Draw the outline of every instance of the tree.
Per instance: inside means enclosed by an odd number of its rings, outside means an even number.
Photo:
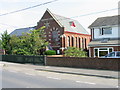
[[[65,52],[65,56],[74,57],[87,57],[86,52],[85,51],[81,51],[83,50],[75,47],[69,47]]]
[[[2,40],[0,38],[0,49],[2,49]]]
[[[48,41],[47,43],[44,36],[45,32],[44,34],[44,28],[46,27],[42,27],[36,30],[33,30],[29,33],[23,33],[23,35],[18,37],[14,35],[15,36],[11,36],[10,44],[12,48],[12,54],[21,55],[39,55],[39,53],[40,55],[39,50],[44,48],[48,45]]]
[[[2,35],[1,33],[2,39],[2,48],[5,50],[5,54],[10,54],[11,52],[10,39],[11,38],[7,31],[7,29]]]
[[[31,51],[33,51],[33,54],[39,54],[38,50],[39,51],[41,49],[46,48],[46,47],[48,44],[48,42],[46,42],[44,29],[46,28],[44,27],[42,27],[36,30],[31,31],[31,33],[29,33],[31,42],[33,42],[31,44],[32,48],[31,46]]]

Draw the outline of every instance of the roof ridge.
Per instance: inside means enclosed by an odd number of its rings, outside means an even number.
[[[14,30],[24,29],[31,28],[35,28],[37,26],[32,26],[34,27],[28,27],[16,29]]]
[[[88,28],[95,27],[105,26],[110,25],[118,25],[118,20],[117,20],[119,16],[120,18],[120,15],[113,15],[115,16],[111,16],[101,17],[97,18]]]
[[[71,29],[71,31],[80,33],[85,34],[89,34],[85,28],[79,23],[80,22],[71,18],[66,17],[53,13],[48,9],[47,8],[48,13],[55,19],[57,23],[61,25],[63,27],[65,27],[65,31],[70,31]],[[77,26],[78,27],[74,28],[71,27],[69,22],[71,21],[75,22],[75,23]]]
[[[113,16],[109,16],[99,17],[100,18],[105,18],[116,17],[120,16],[120,15],[111,15]]]
[[[63,16],[53,13],[54,15],[62,17],[70,20],[74,20],[74,19]],[[77,20],[76,19],[76,21],[77,21]]]
[[[46,10],[55,20],[59,25],[63,27],[63,26],[55,16],[47,7],[47,10]]]

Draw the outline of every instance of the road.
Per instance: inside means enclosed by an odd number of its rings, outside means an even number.
[[[0,75],[2,75],[2,78],[1,77],[0,79],[2,79],[2,84],[2,88],[117,88],[117,84],[113,82],[116,80],[114,79],[108,79],[97,77],[93,77],[77,75],[67,74],[60,74],[52,72],[47,72],[41,71],[38,73],[21,72],[13,70],[1,69],[0,70],[2,70],[2,74],[1,73]]]

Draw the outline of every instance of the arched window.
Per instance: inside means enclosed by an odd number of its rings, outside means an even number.
[[[87,42],[86,37],[84,41],[85,43],[85,50],[87,47]]]
[[[82,47],[84,50],[84,38],[82,38]]]
[[[67,46],[70,47],[70,36],[68,36],[67,42]]]
[[[79,44],[79,48],[81,48],[81,39],[79,38],[78,40]]]
[[[74,47],[74,37],[72,37],[72,47]]]
[[[78,42],[77,41],[78,41],[76,36],[76,47],[78,46]]]

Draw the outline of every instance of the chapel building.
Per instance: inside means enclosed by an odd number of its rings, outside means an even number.
[[[49,49],[55,50],[57,53],[58,54],[64,54],[64,52],[67,48],[72,47],[82,48],[84,50],[88,50],[88,43],[89,43],[91,39],[91,35],[86,31],[78,21],[68,18],[58,15],[54,14],[48,9],[47,9],[44,14],[40,20],[37,24],[36,29],[40,28],[40,27],[44,26],[46,27],[45,29],[45,33],[46,41],[50,42],[49,43]]]

